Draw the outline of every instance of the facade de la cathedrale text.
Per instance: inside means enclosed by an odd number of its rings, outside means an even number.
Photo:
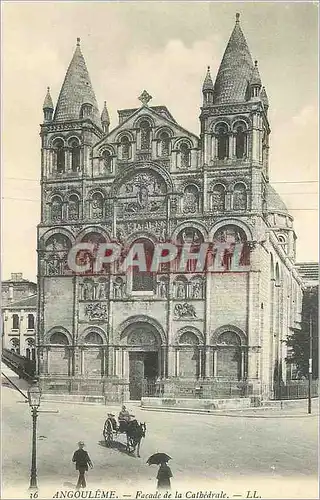
[[[203,101],[200,113],[200,136],[194,134],[179,125],[165,105],[152,106],[148,91],[141,92],[139,107],[118,111],[119,123],[111,129],[106,103],[100,114],[79,39],[55,106],[48,90],[43,107],[44,121],[41,127],[42,153],[41,178],[41,221],[38,227],[38,267],[39,293],[37,338],[39,379],[43,392],[89,396],[110,401],[138,400],[145,396],[171,399],[201,393],[202,398],[215,399],[246,394],[251,402],[272,398],[277,384],[289,377],[289,368],[286,364],[287,348],[284,341],[291,329],[299,326],[302,296],[301,281],[295,268],[296,237],[292,217],[278,194],[269,183],[269,144],[268,97],[260,77],[257,62],[253,62],[238,15],[214,82],[208,68],[202,87]],[[220,272],[197,272],[191,259],[183,273],[172,263],[161,268],[158,273],[137,271],[135,267],[125,273],[117,263],[104,267],[101,273],[74,273],[67,265],[68,252],[77,242],[89,242],[95,245],[113,240],[126,248],[136,241],[143,244],[147,255],[151,256],[158,242],[174,241],[179,244],[192,243],[194,250],[203,242],[243,243],[242,260],[246,267],[231,271],[228,254],[222,257]],[[199,109],[189,111],[198,114]]]

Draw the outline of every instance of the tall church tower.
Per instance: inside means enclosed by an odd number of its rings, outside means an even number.
[[[49,87],[43,106],[44,119],[41,127],[42,157],[41,180],[41,221],[38,227],[38,271],[39,293],[38,322],[39,370],[42,374],[54,369],[54,362],[48,367],[48,350],[43,347],[49,344],[48,331],[52,337],[50,342],[58,346],[56,350],[62,360],[65,355],[62,332],[70,331],[67,336],[71,346],[74,342],[74,291],[75,280],[67,265],[67,256],[76,235],[82,228],[82,219],[85,212],[85,194],[89,187],[92,174],[92,149],[94,144],[104,137],[103,125],[100,118],[97,102],[88,71],[80,46],[80,39],[78,38],[75,50],[64,79],[55,109],[53,104]],[[72,376],[77,362],[72,355],[64,374]],[[54,301],[58,297],[63,297],[62,301]]]
[[[209,67],[203,86],[203,104],[200,117],[203,161],[209,176],[220,182],[215,189],[213,203],[227,211],[236,211],[240,216],[249,210],[259,212],[263,211],[263,199],[262,194],[268,181],[268,144],[270,129],[267,115],[268,107],[266,91],[262,86],[257,61],[253,62],[247,43],[240,26],[239,14],[236,14],[236,22],[222,59],[214,85],[212,81]],[[233,181],[230,188],[226,189],[224,182],[226,178]]]

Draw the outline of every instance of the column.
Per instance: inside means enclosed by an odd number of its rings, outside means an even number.
[[[211,375],[212,370],[211,369],[211,350],[210,346],[205,346],[205,378],[209,378]]]
[[[168,351],[168,377],[174,377],[175,375],[175,351],[173,346],[169,346]]]
[[[123,355],[123,375],[125,379],[125,380],[129,380],[129,354],[127,350],[124,350],[122,351]]]
[[[175,355],[175,376],[178,377],[179,375],[179,350],[180,349],[176,348]]]
[[[213,352],[213,375],[215,379],[217,376],[217,358],[218,352],[216,348],[215,348]]]

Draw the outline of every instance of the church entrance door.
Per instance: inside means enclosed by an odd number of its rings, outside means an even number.
[[[143,383],[152,384],[158,376],[158,352],[129,352],[129,384],[130,400],[140,400],[142,396]]]

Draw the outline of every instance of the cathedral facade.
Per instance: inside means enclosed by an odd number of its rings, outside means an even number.
[[[42,125],[41,221],[38,227],[38,266],[39,288],[38,324],[38,361],[40,382],[44,392],[102,396],[108,400],[139,399],[144,396],[193,396],[201,391],[202,397],[211,398],[244,394],[259,398],[272,398],[277,385],[287,378],[285,339],[291,327],[298,327],[301,308],[301,281],[295,268],[295,235],[292,216],[269,182],[269,144],[268,97],[261,81],[257,63],[253,61],[237,15],[235,24],[214,83],[208,68],[202,87],[203,99],[200,116],[200,136],[193,134],[180,125],[165,106],[152,106],[149,92],[142,92],[138,108],[118,110],[119,124],[111,129],[106,102],[100,115],[79,39],[55,107],[48,90],[43,107],[44,121]],[[102,243],[117,242],[124,250],[139,242],[150,260],[158,243],[173,242],[180,249],[187,244],[196,255],[202,243],[225,243],[225,252],[212,253],[214,271],[205,268],[200,271],[191,257],[183,270],[175,261],[162,265],[158,271],[139,272],[134,266],[125,272],[117,262],[104,266],[99,274],[94,272],[92,257]],[[69,250],[80,242],[92,245],[93,253],[78,255],[78,262],[89,264],[85,272],[75,273],[68,265]],[[241,249],[238,266],[232,266],[236,247]]]

